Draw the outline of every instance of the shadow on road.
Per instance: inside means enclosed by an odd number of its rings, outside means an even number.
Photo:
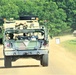
[[[22,65],[20,66],[12,66],[12,68],[16,68],[27,67],[39,67],[41,65]]]
[[[21,68],[25,67],[26,68],[31,67],[29,68],[34,67],[39,67],[41,65],[20,65],[18,66],[13,66],[10,68]],[[0,69],[5,69],[5,67],[4,66],[0,66]],[[5,58],[0,58],[0,61],[3,61],[4,59]]]
[[[34,67],[40,67],[40,65],[22,65],[20,66],[13,66],[10,68],[24,68],[22,67],[26,68],[31,67],[29,68]],[[1,67],[0,68],[1,69],[7,69],[3,66]]]

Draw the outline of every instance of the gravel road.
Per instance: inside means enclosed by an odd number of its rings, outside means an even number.
[[[35,60],[30,58],[31,59],[20,59],[15,62],[12,63],[12,68],[5,68],[4,66],[4,62],[3,51],[2,50],[3,46],[1,44],[0,47],[0,75],[76,75],[76,56],[72,54],[71,53],[66,51],[65,48],[61,47],[58,43],[57,45],[55,41],[57,37],[56,37],[50,40],[49,49],[49,66],[47,67],[43,67],[41,66],[39,61]],[[74,38],[72,35],[68,35],[66,36],[58,37],[60,38],[60,42],[71,39],[75,39]]]

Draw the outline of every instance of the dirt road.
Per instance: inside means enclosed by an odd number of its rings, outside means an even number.
[[[55,43],[55,39],[54,37],[51,41],[50,39],[50,45],[49,52],[50,50],[49,57],[49,66],[47,67],[43,67],[41,66],[39,61],[32,59],[20,59],[15,62],[11,63],[13,64],[13,67],[11,68],[4,68],[4,61],[2,49],[2,46],[0,46],[0,75],[76,75],[76,56],[75,56],[72,54],[68,52],[66,52],[65,48],[61,47],[60,45]],[[60,41],[66,41],[64,40],[74,39],[74,37],[72,36],[67,36],[63,37],[60,37]]]

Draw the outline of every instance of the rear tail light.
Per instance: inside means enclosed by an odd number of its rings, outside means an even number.
[[[44,41],[43,45],[46,46],[48,46],[48,41],[44,40]]]
[[[7,47],[10,47],[10,44],[7,44]]]
[[[5,43],[5,48],[7,48],[11,47],[10,43]]]

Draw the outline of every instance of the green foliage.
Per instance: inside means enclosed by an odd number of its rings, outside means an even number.
[[[0,16],[2,17],[11,18],[9,17],[14,17],[16,20],[19,16],[20,15],[37,15],[39,17],[39,21],[41,25],[45,25],[48,29],[49,35],[51,36],[60,35],[58,34],[63,34],[65,31],[65,33],[71,31],[73,28],[73,30],[76,29],[76,24],[75,26],[76,22],[76,0],[1,0],[0,3]]]
[[[4,17],[8,18],[12,17],[17,18],[18,16],[18,6],[15,5],[12,1],[8,0],[4,1],[6,0],[1,0],[2,6],[1,7],[1,11],[0,9],[1,13],[1,16]]]
[[[73,28],[71,29],[74,30],[76,29],[76,0],[52,0],[55,1],[59,8],[61,8],[65,11],[67,16],[66,21],[69,26]]]
[[[76,39],[74,40],[70,40],[62,42],[61,45],[67,49],[69,51],[75,54],[76,54]]]

